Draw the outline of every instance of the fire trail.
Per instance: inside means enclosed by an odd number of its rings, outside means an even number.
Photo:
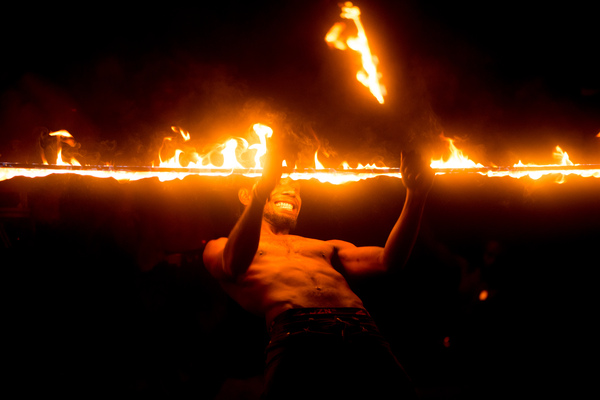
[[[104,178],[113,178],[119,181],[130,181],[155,177],[162,181],[181,179],[189,175],[212,176],[224,176],[235,174],[250,177],[259,177],[263,173],[261,168],[238,169],[214,168],[184,168],[124,166],[84,166],[6,163],[0,163],[0,182],[17,176],[36,177],[41,177],[53,174],[74,174]],[[576,164],[574,165],[540,165],[501,167],[479,167],[457,168],[450,167],[438,168],[433,168],[436,175],[453,174],[478,174],[490,177],[510,177],[515,178],[528,177],[535,180],[543,176],[552,174],[561,175],[575,175],[600,178],[600,164]],[[348,169],[318,168],[289,169],[283,173],[294,179],[302,180],[315,179],[324,182],[339,184],[382,176],[401,178],[400,168],[352,168]]]

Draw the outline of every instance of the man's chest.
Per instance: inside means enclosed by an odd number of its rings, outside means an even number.
[[[258,246],[257,256],[274,257],[282,256],[283,257],[304,257],[313,258],[315,257],[330,260],[334,252],[334,246],[329,243],[320,240],[310,239],[292,235],[273,235],[275,236],[262,237]]]

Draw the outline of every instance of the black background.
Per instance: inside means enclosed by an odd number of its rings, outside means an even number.
[[[390,95],[381,106],[355,81],[352,55],[327,48],[322,38],[340,13],[336,2],[323,0],[142,5],[109,4],[16,6],[1,18],[2,62],[0,81],[0,162],[39,162],[38,138],[44,132],[67,128],[80,143],[79,156],[91,163],[111,162],[118,165],[150,165],[172,124],[189,130],[197,149],[231,135],[243,135],[251,124],[262,121],[291,132],[314,152],[318,143],[339,157],[364,162],[382,156],[388,165],[398,164],[400,150],[417,148],[427,155],[442,156],[446,146],[439,134],[458,138],[467,155],[484,164],[511,165],[519,160],[549,164],[554,146],[560,145],[575,162],[598,163],[600,142],[597,28],[590,5],[580,4],[383,1],[357,2]],[[171,183],[148,180],[124,184],[91,178],[54,176],[34,180],[19,178],[1,183],[3,246],[8,335],[4,342],[11,374],[4,376],[24,392],[57,393],[74,396],[129,394],[144,397],[253,397],[260,379],[265,330],[260,320],[234,307],[211,281],[199,261],[204,241],[227,234],[237,208],[233,185],[193,177]],[[592,374],[581,360],[593,356],[594,282],[599,228],[597,178],[572,178],[560,186],[550,177],[542,180],[447,176],[437,179],[427,207],[421,235],[406,273],[361,284],[357,288],[426,398],[511,397],[516,392],[534,396],[564,390],[567,394],[590,387]],[[400,181],[385,178],[339,187],[305,182],[305,203],[297,234],[323,239],[340,238],[360,244],[382,244],[400,209],[404,192]],[[490,289],[490,302],[476,301],[480,288]]]
[[[599,122],[597,33],[591,5],[583,2],[550,5],[542,2],[402,2],[368,1],[359,4],[373,53],[379,57],[383,79],[389,94],[383,107],[355,80],[356,55],[328,48],[323,39],[328,29],[340,18],[336,1],[310,1],[222,2],[125,6],[103,3],[84,9],[58,5],[18,6],[3,16],[2,31],[3,64],[0,77],[2,107],[0,152],[2,161],[39,162],[35,144],[41,130],[68,129],[81,144],[80,152],[83,162],[147,165],[157,158],[157,148],[173,124],[189,131],[198,150],[229,135],[243,136],[255,121],[278,127],[285,124],[314,144],[314,135],[337,156],[334,167],[343,159],[364,163],[381,156],[389,166],[397,164],[399,151],[414,146],[439,158],[447,148],[439,138],[440,133],[461,139],[459,144],[473,159],[486,165],[512,165],[520,159],[524,162],[549,163],[555,146],[560,145],[577,163],[597,162]]]

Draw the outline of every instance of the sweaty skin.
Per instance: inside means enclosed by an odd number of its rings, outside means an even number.
[[[240,189],[240,201],[247,207],[227,239],[221,238],[208,242],[203,257],[206,268],[219,281],[226,292],[245,309],[266,319],[267,325],[283,311],[293,308],[318,307],[322,308],[345,307],[364,308],[361,300],[351,289],[346,280],[386,272],[393,268],[401,268],[407,260],[417,235],[421,217],[426,198],[433,181],[433,172],[416,154],[403,157],[401,169],[407,193],[402,212],[391,232],[384,247],[357,247],[350,243],[339,240],[322,241],[289,234],[295,225],[302,204],[298,183],[288,178],[281,179],[281,160],[271,154],[260,180],[252,191]]]

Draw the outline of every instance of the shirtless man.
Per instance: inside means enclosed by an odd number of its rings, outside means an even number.
[[[361,394],[357,382],[364,382],[370,398],[378,398],[391,389],[385,385],[402,386],[404,377],[393,375],[402,372],[361,301],[346,281],[400,268],[405,264],[416,238],[426,198],[433,181],[433,172],[417,154],[410,154],[402,157],[401,174],[407,193],[402,212],[383,247],[359,247],[341,240],[323,241],[291,235],[302,205],[298,183],[288,178],[281,179],[281,159],[271,150],[262,177],[252,190],[245,188],[239,191],[239,199],[245,206],[245,210],[228,237],[209,241],[204,252],[204,265],[220,283],[226,292],[245,309],[265,318],[272,339],[267,349],[266,398],[316,398],[341,397],[343,388],[350,386],[349,396]],[[387,362],[373,356],[380,351],[362,345],[365,355],[346,356],[349,342],[362,343],[364,335],[382,349]],[[380,382],[387,373],[372,371],[385,365],[386,371],[397,369],[386,378],[388,382]],[[335,381],[335,385],[327,385],[323,379]],[[382,392],[376,397],[372,396],[378,388]],[[350,361],[359,364],[348,367]]]

